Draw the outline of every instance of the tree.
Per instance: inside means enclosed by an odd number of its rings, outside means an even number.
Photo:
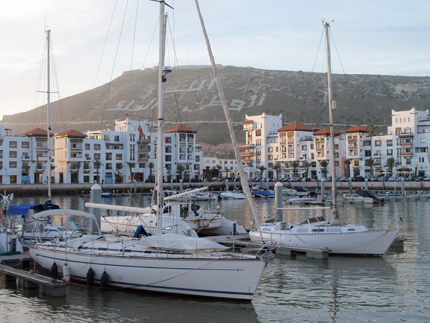
[[[369,124],[367,127],[367,131],[370,137],[372,137],[375,131],[375,126],[373,124]]]
[[[150,162],[148,165],[149,171],[150,169],[149,179],[152,183],[152,178],[153,170],[155,166],[153,162]]]
[[[179,179],[182,179],[182,174],[185,170],[185,166],[184,166],[180,164],[178,166],[177,164],[176,171],[178,174],[179,172]]]
[[[386,160],[385,167],[391,168],[390,169],[390,176],[392,176],[393,172],[393,168],[398,166],[399,164],[395,158],[393,157],[391,157]]]
[[[347,171],[348,177],[350,177],[350,166],[352,162],[351,160],[347,159],[344,161],[344,163],[346,167],[345,167]]]
[[[299,166],[299,162],[295,161],[294,160],[291,164],[291,166],[293,169],[293,177],[296,177],[297,170]]]
[[[96,180],[98,184],[100,182],[99,177],[99,170],[103,164],[100,160],[101,159],[96,159],[93,161],[94,167],[96,170],[97,180]]]
[[[320,165],[321,166],[323,171],[324,176],[325,178],[327,174],[327,170],[328,162],[327,160],[321,160],[323,161],[319,161]]]
[[[303,162],[302,163],[302,168],[303,166],[306,170],[306,178],[310,177],[309,176],[309,168],[313,167],[312,166],[312,163],[310,162],[305,161]]]
[[[259,170],[261,174],[261,178],[263,178],[263,174],[266,169],[267,168],[263,165],[262,165],[258,167],[258,171]]]
[[[221,168],[222,170],[222,166],[218,164],[216,166],[217,172],[218,170],[217,176],[222,178],[223,177],[222,174]],[[219,176],[219,175],[220,171],[221,173],[221,176]]]
[[[134,180],[134,174],[132,170],[135,167],[136,163],[130,161],[129,163],[128,161],[126,162],[129,167],[130,173],[131,182],[135,181]]]
[[[370,168],[372,177],[374,174],[373,168],[374,166],[376,161],[374,160],[376,159],[370,158],[366,160],[365,161],[365,166],[371,167]]]
[[[116,166],[116,170],[115,175],[116,179],[116,183],[121,183],[122,181],[121,170],[123,167],[124,166],[120,163],[117,163]]]
[[[278,173],[281,169],[282,167],[280,163],[278,162],[276,162],[274,166],[272,168],[275,170],[276,174],[276,179],[278,179]]]

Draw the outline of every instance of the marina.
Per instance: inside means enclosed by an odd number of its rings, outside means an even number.
[[[85,284],[71,285],[69,294],[62,298],[40,297],[38,290],[26,290],[12,282],[1,282],[0,297],[0,315],[14,321],[21,319],[37,319],[42,311],[46,322],[62,320],[73,322],[79,319],[98,321],[101,309],[105,320],[132,322],[143,315],[152,321],[169,320],[173,317],[185,318],[189,322],[217,322],[222,320],[240,322],[295,322],[310,321],[337,322],[350,321],[359,322],[400,321],[405,320],[426,321],[430,313],[426,300],[430,295],[430,280],[428,273],[430,230],[428,219],[430,208],[426,199],[402,199],[381,205],[349,204],[339,205],[339,211],[355,223],[362,223],[369,228],[375,228],[380,223],[386,225],[391,219],[401,217],[400,235],[405,238],[403,252],[391,247],[383,257],[346,257],[330,256],[326,260],[307,258],[305,254],[298,253],[294,257],[277,254],[273,262],[268,265],[251,304],[234,304],[220,300],[215,301],[198,298],[111,289],[87,288]],[[250,229],[252,216],[247,200],[222,200],[221,205],[227,217]],[[297,223],[311,216],[327,215],[327,210],[284,210],[284,220]],[[78,207],[82,210],[89,199],[77,196],[53,197],[53,202],[63,208]],[[257,199],[255,204],[259,214],[274,215],[274,199]],[[132,206],[149,205],[149,196],[135,196],[130,201]],[[42,197],[16,198],[16,203],[37,203],[44,201]],[[126,197],[112,197],[112,204],[127,205]],[[214,207],[217,202],[209,201],[201,204]],[[165,314],[165,308],[169,308],[169,313]]]

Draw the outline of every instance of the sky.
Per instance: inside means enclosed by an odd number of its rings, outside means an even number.
[[[430,11],[430,1],[370,0],[351,1],[347,0],[309,0],[303,1],[275,0],[198,0],[211,44],[216,63],[220,64],[274,70],[326,72],[325,63],[322,20],[330,22],[331,36],[332,73],[343,74],[371,74],[417,76],[430,76],[430,21],[427,16]],[[115,79],[124,71],[147,68],[158,64],[158,3],[147,0],[0,0],[0,38],[2,42],[0,53],[0,117],[33,109],[46,103],[46,94],[37,91],[46,91],[46,28],[51,29],[52,83],[51,88],[53,101],[89,90]],[[167,40],[166,65],[209,65],[210,63],[195,6],[194,0],[169,0],[175,10],[167,9],[169,22]]]

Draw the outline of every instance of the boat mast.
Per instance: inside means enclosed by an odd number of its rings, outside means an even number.
[[[47,151],[47,172],[48,194],[48,200],[51,200],[51,141],[50,134],[51,130],[50,121],[50,30],[48,29],[46,30],[47,40],[47,146],[48,144]]]
[[[335,165],[334,142],[334,124],[333,111],[335,108],[335,102],[332,101],[331,75],[331,59],[330,55],[329,34],[329,30],[330,24],[324,21],[324,25],[326,37],[327,63],[328,88],[329,111],[330,133],[330,170],[332,181],[332,187],[333,213],[334,219],[338,219],[336,197],[337,193],[336,186]]]
[[[159,24],[159,54],[158,77],[158,123],[157,146],[157,168],[156,166],[157,182],[156,188],[157,196],[157,235],[162,234],[162,225],[163,203],[162,192],[163,194],[163,159],[164,153],[163,149],[164,145],[163,121],[164,97],[164,87],[165,77],[163,69],[164,69],[165,37],[165,31],[167,16],[164,12],[165,10],[165,4],[164,0],[160,0]]]

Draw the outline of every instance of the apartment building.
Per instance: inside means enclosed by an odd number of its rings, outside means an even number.
[[[203,157],[203,172],[204,178],[215,177],[213,176],[225,177],[229,177],[234,178],[238,176],[237,172],[238,172],[236,159],[223,159],[215,157]]]

